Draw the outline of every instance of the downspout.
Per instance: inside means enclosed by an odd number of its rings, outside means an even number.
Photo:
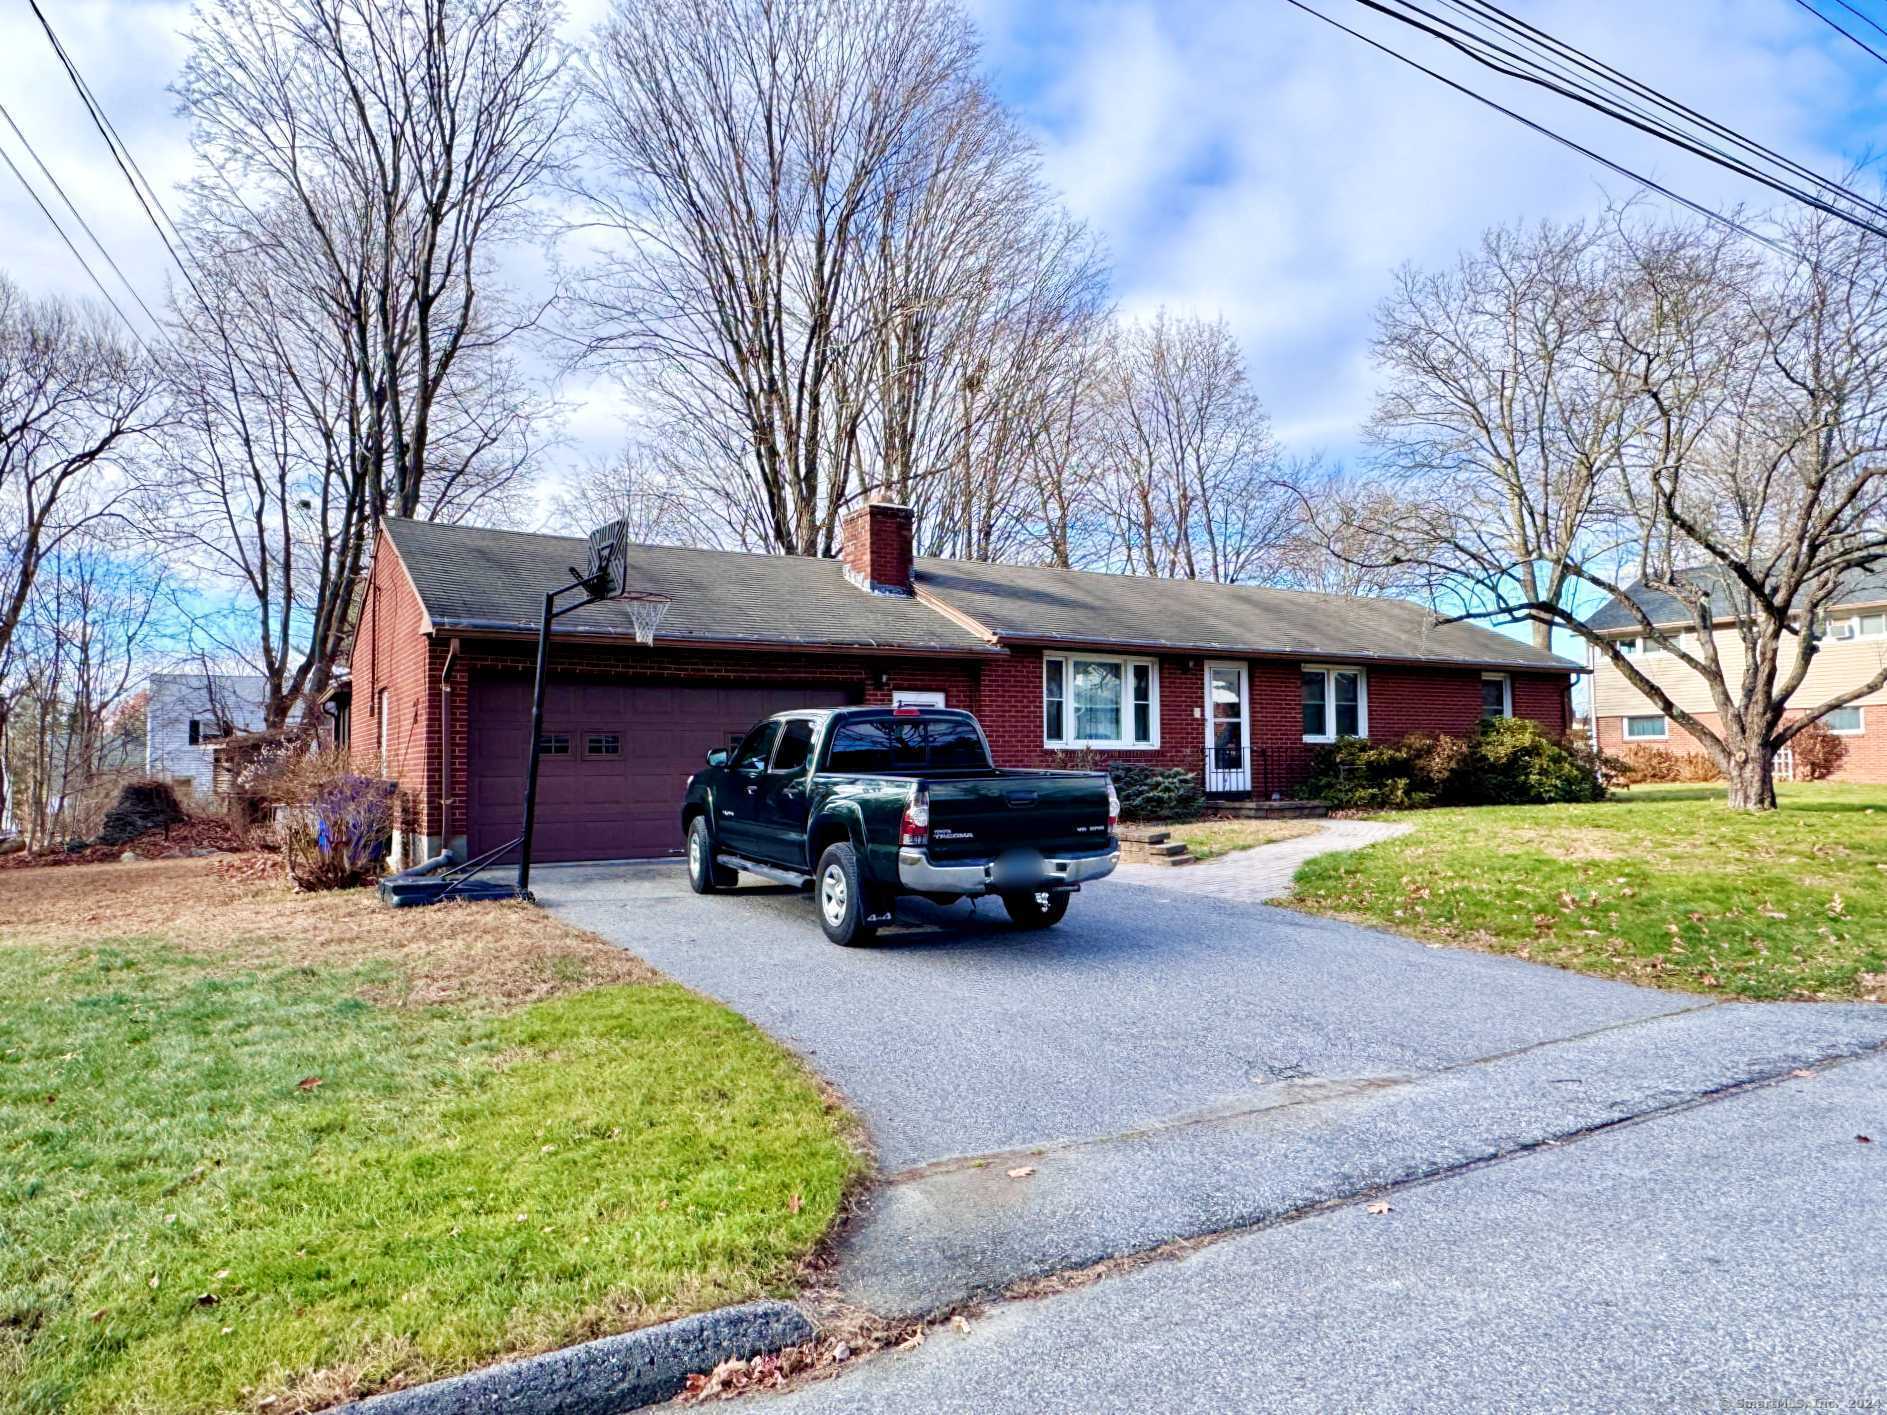
[[[454,663],[460,649],[460,640],[455,637],[449,640],[448,650],[440,675],[439,807],[440,815],[440,849],[448,848],[450,837],[450,809],[453,799],[450,792],[451,734],[451,696],[450,677]]]

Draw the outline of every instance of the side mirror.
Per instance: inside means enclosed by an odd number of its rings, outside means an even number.
[[[712,748],[706,754],[707,764],[711,767],[725,767],[728,763],[731,755],[728,749],[722,748]]]

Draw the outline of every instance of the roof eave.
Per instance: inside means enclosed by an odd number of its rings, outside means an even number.
[[[553,635],[557,640],[642,647],[727,650],[796,653],[814,651],[876,656],[903,656],[978,659],[1007,656],[1007,650],[995,645],[961,647],[870,642],[808,642],[802,639],[714,639],[657,634],[654,645],[644,646],[632,634],[560,624]],[[431,627],[434,633],[470,634],[509,640],[535,640],[539,627],[511,621],[489,621],[435,618]]]
[[[1511,659],[1393,654],[1373,654],[1308,647],[1273,647],[1217,643],[1142,641],[1031,635],[1000,634],[1000,642],[1005,645],[1050,648],[1087,648],[1155,654],[1187,654],[1280,661],[1423,667],[1455,667],[1466,669],[1576,674],[1591,671],[1585,666],[1559,657],[1549,662]]]

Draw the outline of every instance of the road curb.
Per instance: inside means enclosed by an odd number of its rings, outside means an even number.
[[[814,1340],[814,1325],[796,1305],[777,1301],[760,1301],[724,1308],[502,1364],[428,1384],[371,1397],[345,1408],[363,1415],[443,1415],[447,1412],[542,1412],[546,1415],[607,1415],[664,1401],[681,1392],[688,1374],[708,1372],[727,1359],[746,1359]]]

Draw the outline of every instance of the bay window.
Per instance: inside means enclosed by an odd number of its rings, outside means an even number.
[[[1345,736],[1367,737],[1367,691],[1366,674],[1362,669],[1316,666],[1306,666],[1301,672],[1303,735],[1305,741],[1330,742]]]
[[[1158,746],[1157,667],[1153,661],[1104,656],[1048,655],[1043,660],[1043,720],[1045,745],[1053,747],[1149,748]]]

